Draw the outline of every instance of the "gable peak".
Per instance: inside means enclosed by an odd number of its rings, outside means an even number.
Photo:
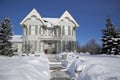
[[[77,28],[79,25],[77,23],[68,11],[66,10],[62,15],[58,21],[57,21],[56,25],[58,25],[58,23],[66,18],[67,18],[71,19],[69,20],[75,23],[74,24],[76,25]]]
[[[36,17],[36,18],[41,20],[44,25],[45,25],[45,24],[42,18],[35,8],[33,8],[25,18],[21,21],[20,25],[24,24],[24,22],[28,19],[30,19],[34,14]]]
[[[63,14],[63,15],[67,16],[65,17],[71,16],[69,12],[69,11],[66,10]]]
[[[37,12],[38,14],[38,12],[34,7],[30,13],[35,12]]]

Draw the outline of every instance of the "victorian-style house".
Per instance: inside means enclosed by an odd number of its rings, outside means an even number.
[[[65,11],[60,18],[53,18],[41,17],[41,15],[36,11],[38,10],[34,9],[21,21],[20,25],[22,26],[23,30],[23,34],[22,36],[18,36],[18,39],[19,37],[21,42],[18,42],[22,44],[18,44],[17,47],[14,45],[13,44],[14,48],[18,49],[17,51],[22,52],[20,53],[26,52],[24,53],[29,52],[38,53],[46,51],[49,53],[56,52],[71,51],[75,51],[76,34],[76,28],[79,26],[72,16],[70,14],[68,11]],[[13,39],[13,43],[17,44],[17,40],[16,43]],[[21,46],[20,51],[18,48]],[[22,42],[21,40],[22,37]]]

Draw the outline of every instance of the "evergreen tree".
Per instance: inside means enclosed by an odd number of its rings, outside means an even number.
[[[102,48],[102,53],[111,54],[120,54],[120,32],[113,24],[111,20],[112,19],[108,17],[106,20],[106,28],[102,30],[103,35],[102,38],[102,43],[103,41]]]
[[[7,17],[8,18],[4,18],[4,19],[0,24],[0,55],[8,56],[12,56],[13,55],[12,44],[10,41],[12,38],[12,34],[13,36],[12,31],[12,27],[10,19]]]

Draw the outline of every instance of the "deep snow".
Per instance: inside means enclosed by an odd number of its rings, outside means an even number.
[[[0,57],[0,80],[50,80],[50,77],[49,64],[48,60],[44,53],[40,53],[40,56],[38,57],[33,56],[33,55],[21,57],[11,57],[13,58],[7,57]]]
[[[76,80],[120,80],[120,56],[116,55],[89,55],[89,53],[85,54],[80,53],[82,54],[64,52],[63,53],[57,54],[56,57],[58,60],[62,61],[62,63],[66,68],[66,70],[71,76],[76,78]],[[50,80],[50,72],[49,68],[50,68],[48,59],[44,53],[40,53],[40,54],[39,58],[38,56],[36,57],[33,55],[21,57],[11,57],[13,58],[7,57],[0,57],[0,80]]]
[[[80,53],[82,54],[72,53],[65,52],[63,53],[57,54],[56,57],[58,60],[62,61],[62,63],[65,67],[66,66],[67,69],[66,70],[71,76],[76,78],[78,80],[120,80],[120,58],[119,56],[109,55],[110,56],[106,55],[94,55],[84,54]],[[66,59],[63,59],[62,55],[63,57],[63,55],[67,55]]]

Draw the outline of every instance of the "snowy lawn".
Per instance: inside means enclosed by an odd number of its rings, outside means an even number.
[[[50,77],[49,64],[48,60],[44,53],[40,53],[40,56],[38,57],[34,57],[33,55],[21,57],[11,57],[13,58],[7,57],[0,57],[0,80],[50,80]]]
[[[58,54],[56,56],[57,59],[62,61],[63,65],[66,66],[67,70],[67,71],[70,75],[74,77],[78,80],[120,80],[120,57],[118,56],[113,56],[115,55],[110,56],[106,55],[95,55],[83,54],[67,53],[68,52],[64,53],[66,52]],[[67,55],[66,59],[63,60],[62,54],[63,55]]]

